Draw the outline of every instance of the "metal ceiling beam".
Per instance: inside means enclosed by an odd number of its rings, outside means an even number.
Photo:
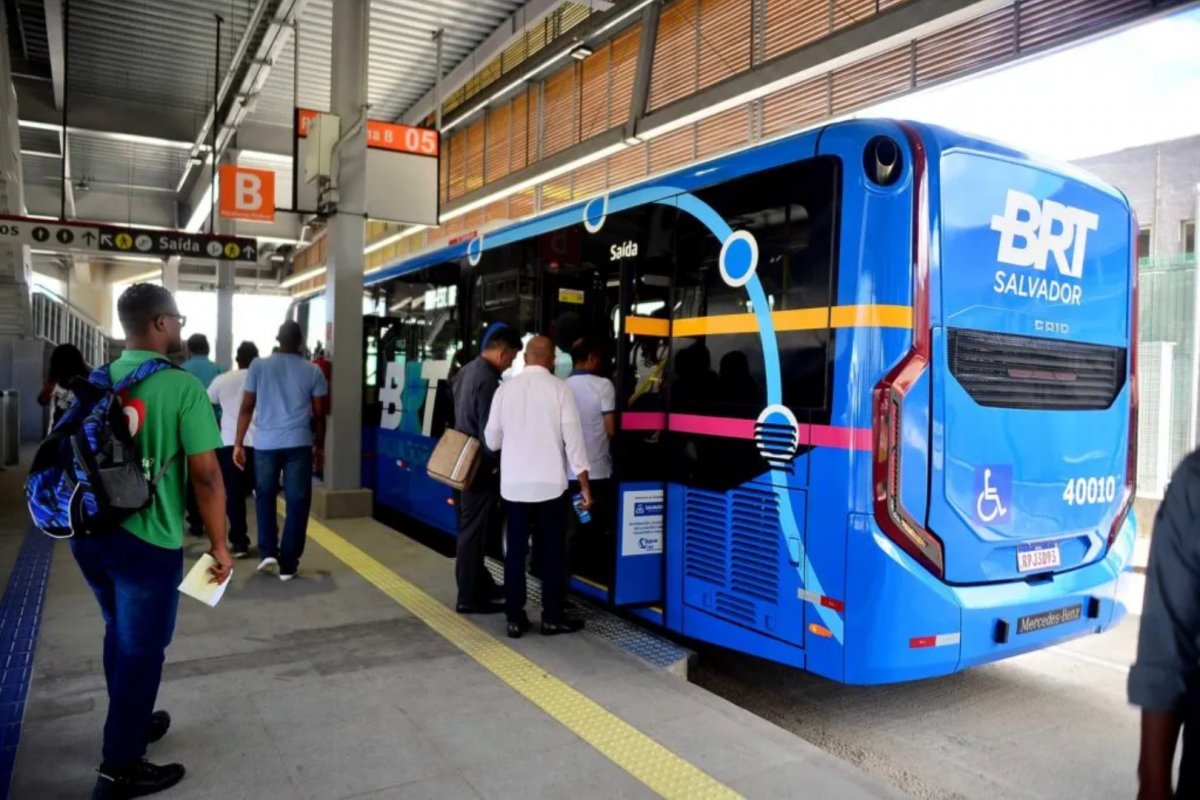
[[[70,126],[72,135],[82,132],[106,138],[143,139],[149,141],[171,142],[186,148],[192,147],[195,128],[195,118],[192,112],[136,102],[95,96],[72,91],[70,99]],[[35,124],[56,130],[61,126],[61,113],[54,105],[52,88],[48,82],[18,78],[13,81],[17,94],[21,122]]]
[[[590,44],[610,39],[622,30],[638,21],[638,12],[655,0],[626,0],[612,6],[608,11],[591,15],[588,19],[560,36],[514,70],[512,74],[502,76],[481,91],[482,99],[474,99],[445,118],[442,129],[443,133],[463,123],[493,103],[505,99],[529,81],[542,77],[545,72],[568,59],[573,50],[583,44]]]
[[[65,77],[65,54],[62,0],[44,0],[45,26],[50,59],[51,77],[53,86],[54,108],[59,110],[63,108]]]
[[[469,58],[463,60],[442,78],[441,94],[443,98],[461,88],[476,73],[523,36],[528,27],[535,25],[562,5],[565,0],[530,0],[493,31],[471,54]],[[396,119],[406,124],[416,125],[434,112],[435,91],[432,87],[424,96]],[[607,0],[600,0],[591,4],[596,12],[606,12],[613,4]]]
[[[216,140],[216,161],[220,161],[220,156],[229,145],[240,124],[252,110],[276,60],[288,43],[297,20],[303,13],[307,0],[260,0],[227,74],[217,98],[217,103],[210,111],[194,142],[192,154],[197,157],[214,124],[219,124]],[[178,186],[180,199],[187,198],[196,169],[203,161],[194,157],[188,164]],[[257,41],[257,46],[252,53],[251,48]]]

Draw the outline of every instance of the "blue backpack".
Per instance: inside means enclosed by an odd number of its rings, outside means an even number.
[[[146,476],[139,448],[133,438],[119,395],[157,372],[177,367],[164,359],[146,361],[114,386],[108,365],[95,369],[86,380],[77,378],[70,387],[76,399],[39,446],[32,463],[25,488],[30,515],[37,527],[54,538],[87,537],[111,531],[128,517],[150,505],[155,496],[157,484],[178,453],[167,460],[152,480]]]

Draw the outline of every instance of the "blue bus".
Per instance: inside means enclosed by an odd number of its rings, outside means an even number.
[[[839,122],[700,164],[389,265],[366,280],[391,310],[369,324],[364,474],[381,510],[455,534],[452,494],[425,474],[425,461],[447,421],[446,382],[494,323],[551,335],[564,351],[582,335],[607,341],[619,407],[613,447],[615,491],[607,523],[579,534],[572,560],[574,590],[685,637],[770,659],[851,684],[877,684],[942,675],[1109,628],[1126,614],[1119,590],[1131,566],[1137,405],[1135,221],[1124,196],[1080,170],[936,127],[889,121]]]

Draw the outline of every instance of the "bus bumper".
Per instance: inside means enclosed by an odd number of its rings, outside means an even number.
[[[1070,639],[1107,630],[1127,614],[1124,589],[1131,573],[1136,525],[1131,512],[1104,559],[1036,583],[1021,581],[972,586],[951,586],[941,582],[894,545],[871,521],[870,540],[851,548],[848,578],[862,582],[847,593],[849,598],[866,597],[866,605],[847,603],[845,650],[845,682],[863,684],[885,683],[939,676],[1057,644]]]

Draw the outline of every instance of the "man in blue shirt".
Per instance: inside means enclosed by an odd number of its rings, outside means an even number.
[[[206,390],[215,378],[222,373],[224,369],[209,359],[210,349],[209,342],[204,334],[197,333],[189,337],[187,341],[187,350],[189,357],[182,365],[183,369],[198,378]]]
[[[279,350],[267,358],[255,360],[248,370],[239,416],[233,456],[234,463],[244,470],[246,465],[245,438],[256,410],[254,463],[256,487],[256,510],[260,556],[259,572],[278,568],[280,580],[287,581],[295,577],[304,547],[312,493],[312,470],[323,467],[328,384],[320,369],[302,357],[303,333],[298,323],[289,320],[281,326],[277,338]],[[280,549],[276,504],[281,471],[286,507],[282,544]]]
[[[1136,661],[1128,676],[1128,696],[1131,703],[1142,708],[1139,800],[1163,800],[1200,797],[1200,449],[1188,455],[1174,471],[1153,527]],[[1177,785],[1173,786],[1173,767],[1181,729],[1183,750]]]
[[[209,359],[210,347],[205,334],[197,333],[187,338],[186,349],[189,357],[182,365],[183,369],[198,379],[206,390],[215,378],[225,370]],[[186,500],[188,531],[193,537],[202,538],[205,534],[197,502],[189,484]]]

